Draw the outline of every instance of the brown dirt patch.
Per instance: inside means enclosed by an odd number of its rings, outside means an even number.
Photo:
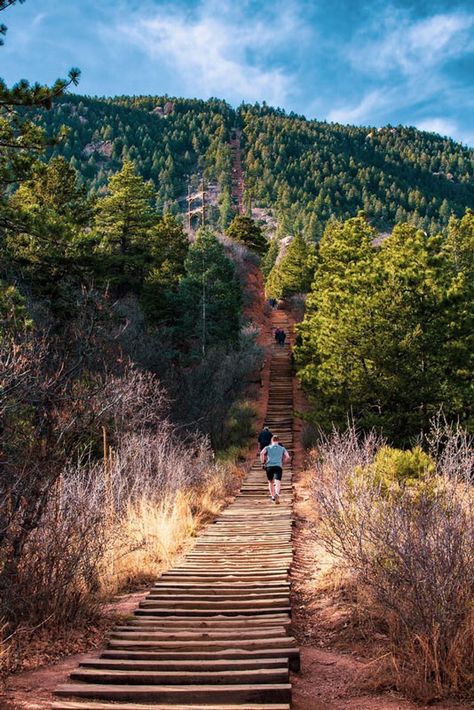
[[[106,635],[110,628],[129,615],[146,594],[145,590],[117,597],[115,601],[103,606],[103,615],[95,624],[60,632],[52,639],[50,633],[36,635],[30,646],[30,653],[22,664],[22,672],[11,675],[6,679],[0,695],[0,710],[49,710],[52,700],[52,692],[57,685],[64,682],[70,672],[84,659],[104,645]]]

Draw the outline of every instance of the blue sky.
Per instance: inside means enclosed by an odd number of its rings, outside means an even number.
[[[21,78],[50,82],[73,66],[81,67],[82,77],[77,92],[92,95],[138,94],[163,94],[207,98],[215,95],[236,105],[242,101],[262,101],[315,118],[364,125],[407,124],[448,135],[474,147],[474,3],[470,0],[263,0],[126,0],[29,0],[0,14],[8,29],[5,46],[0,49],[0,74],[10,85]]]

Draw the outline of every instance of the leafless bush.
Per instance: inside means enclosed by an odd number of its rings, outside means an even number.
[[[400,689],[423,701],[472,690],[474,667],[474,628],[473,605],[474,575],[474,491],[466,479],[467,462],[472,460],[472,446],[469,454],[468,439],[458,430],[450,433],[443,430],[443,449],[433,473],[427,472],[422,481],[413,486],[400,484],[387,491],[382,481],[371,478],[367,472],[382,441],[373,433],[359,437],[353,426],[343,434],[335,432],[321,441],[315,463],[316,498],[321,517],[319,536],[328,550],[343,562],[356,578],[365,615],[375,617],[383,624],[390,640],[390,647],[385,658],[392,683]],[[434,447],[440,441],[439,432],[433,431],[431,437]]]
[[[74,623],[78,617],[90,617],[95,613],[99,599],[96,593],[99,588],[99,567],[106,550],[106,518],[104,514],[104,488],[99,466],[85,461],[66,469],[61,476],[38,525],[26,542],[20,562],[18,575],[10,591],[9,599],[13,607],[10,616],[15,616],[18,625],[32,628],[47,623],[52,626]]]
[[[40,520],[24,544],[17,574],[11,580],[8,596],[3,599],[3,607],[9,618],[15,619],[14,641],[18,640],[17,653],[21,653],[22,644],[37,627],[55,629],[94,618],[104,597],[138,581],[148,580],[169,564],[176,553],[209,515],[215,515],[231,491],[233,477],[226,466],[215,462],[207,440],[203,436],[190,435],[184,440],[166,419],[153,422],[153,428],[147,430],[150,420],[145,416],[141,430],[127,431],[118,439],[115,450],[107,449],[102,461],[83,455],[76,464],[65,468],[50,494]],[[7,654],[3,660],[4,667],[11,661]]]
[[[238,271],[242,269],[245,265],[245,262],[249,262],[257,266],[260,262],[258,254],[251,250],[245,245],[234,240],[224,234],[219,234],[218,237],[219,242],[225,247],[228,256],[234,263]]]
[[[287,308],[288,308],[294,317],[297,322],[302,321],[305,313],[307,294],[303,293],[294,294],[285,300]]]
[[[441,413],[431,421],[431,428],[425,438],[430,453],[437,462],[437,469],[444,476],[452,480],[469,481],[474,481],[474,454],[473,437],[468,435],[459,424],[448,422]]]

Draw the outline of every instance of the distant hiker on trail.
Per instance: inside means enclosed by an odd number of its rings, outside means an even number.
[[[264,448],[270,444],[272,439],[272,433],[268,426],[264,426],[262,430],[259,434],[258,437],[259,451],[261,452],[263,448]]]
[[[269,299],[268,300],[269,304],[273,310],[275,308],[277,304],[277,300],[275,298],[271,298]]]
[[[291,460],[288,451],[279,442],[279,436],[273,435],[270,445],[262,449],[260,456],[261,462],[265,465],[271,499],[277,504],[279,503],[283,465]]]
[[[286,334],[284,330],[280,328],[277,328],[275,332],[275,339],[278,345],[283,346],[284,346],[285,341],[286,337]]]

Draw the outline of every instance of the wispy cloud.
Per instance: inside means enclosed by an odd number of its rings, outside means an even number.
[[[192,95],[210,96],[215,95],[238,101],[242,99],[250,101],[266,99],[269,103],[281,105],[287,102],[292,86],[292,73],[275,61],[276,51],[291,43],[298,34],[303,37],[305,30],[295,5],[288,4],[284,7],[276,4],[272,9],[248,18],[244,11],[244,4],[240,6],[227,0],[218,4],[213,0],[203,0],[194,11],[183,12],[172,6],[159,6],[152,11],[128,17],[126,22],[119,22],[112,32],[123,42],[133,45],[146,53],[150,61],[173,70]]]
[[[34,42],[36,37],[41,30],[42,25],[47,16],[46,12],[37,12],[32,18],[30,22],[19,27],[15,28],[14,39],[14,46],[9,42],[10,38],[7,34],[7,41],[5,47],[2,51],[5,53],[12,53],[27,52],[31,43]]]
[[[425,131],[438,133],[443,136],[454,136],[458,131],[458,127],[455,121],[440,117],[434,117],[430,118],[427,118],[417,122],[417,128]]]
[[[388,93],[382,90],[373,90],[362,97],[361,100],[354,105],[348,104],[342,105],[337,108],[331,110],[327,116],[328,120],[341,123],[362,123],[367,122],[374,123],[378,115],[381,111],[392,103],[392,99]]]
[[[405,12],[389,7],[381,17],[377,12],[377,21],[360,30],[348,50],[347,55],[352,64],[358,69],[368,73],[385,75],[400,71],[406,76],[418,76],[428,69],[440,67],[448,61],[471,51],[474,47],[470,30],[474,25],[474,13],[461,12],[441,13],[422,19],[413,19]]]
[[[439,117],[429,117],[416,121],[415,124],[418,129],[430,132],[438,133],[442,136],[447,136],[459,141],[466,143],[467,145],[474,146],[474,130],[462,130],[456,120],[450,118],[437,116]]]
[[[79,3],[44,0],[17,5],[8,17],[7,44],[2,48],[0,73],[9,84],[23,77],[51,82],[69,66],[80,66],[83,71],[79,91],[90,94],[143,93],[201,97],[218,96],[235,105],[242,101],[261,101],[320,118],[346,123],[377,125],[404,123],[450,135],[474,146],[474,129],[471,118],[474,111],[474,7],[471,0],[339,0],[184,0],[85,0]]]
[[[337,105],[328,112],[328,119],[333,121],[372,124],[387,122],[387,117],[402,112],[411,115],[409,122],[423,129],[453,136],[466,142],[471,141],[473,135],[462,134],[456,122],[448,117],[439,118],[421,115],[431,103],[437,107],[442,99],[444,106],[466,105],[466,101],[456,95],[463,92],[463,88],[456,85],[446,68],[450,62],[466,57],[474,50],[472,31],[474,24],[474,13],[465,11],[443,12],[419,19],[393,6],[388,6],[385,11],[375,13],[373,21],[366,24],[356,32],[344,51],[345,58],[358,80],[354,83],[361,87],[361,95]]]

